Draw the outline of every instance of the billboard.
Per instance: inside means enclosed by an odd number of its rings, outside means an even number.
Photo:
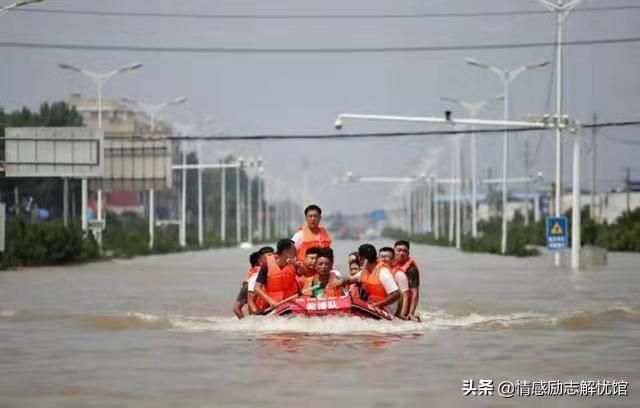
[[[101,177],[103,173],[103,130],[80,127],[48,127],[44,128],[34,127],[21,127],[19,128],[7,128],[5,135],[5,171],[7,177],[57,177],[84,178]]]
[[[158,138],[109,138],[104,141],[104,173],[102,178],[89,181],[92,188],[100,188],[106,191],[143,191],[151,189],[160,190],[170,189],[172,181],[171,156],[170,140]]]

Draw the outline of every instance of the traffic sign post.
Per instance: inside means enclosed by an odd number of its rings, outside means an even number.
[[[568,248],[568,219],[565,217],[547,217],[546,228],[546,235],[547,249],[554,251],[561,251]]]

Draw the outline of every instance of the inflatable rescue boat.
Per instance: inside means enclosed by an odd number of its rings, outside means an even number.
[[[346,295],[338,297],[315,298],[297,297],[287,301],[275,308],[271,314],[282,316],[292,315],[307,316],[311,317],[316,316],[329,316],[333,315],[346,316],[350,315],[379,320],[394,320],[395,316],[384,309],[376,307],[360,299]]]

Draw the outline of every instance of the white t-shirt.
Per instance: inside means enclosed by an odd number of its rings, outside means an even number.
[[[253,292],[255,291],[256,281],[259,274],[258,273],[254,273],[249,279],[248,284],[248,292]]]
[[[380,269],[379,276],[380,281],[386,292],[390,294],[397,290],[399,290],[398,285],[394,279],[393,275],[389,269],[385,267]],[[361,272],[359,272],[353,276],[359,278],[360,280]],[[408,282],[407,285],[408,288]]]
[[[394,277],[398,287],[401,293],[403,293],[409,289],[408,284],[408,279],[406,274],[402,271],[398,271],[395,275]]]
[[[291,239],[293,241],[296,248],[297,250],[300,246],[300,245],[303,241],[303,232],[304,231],[300,230],[293,235]]]

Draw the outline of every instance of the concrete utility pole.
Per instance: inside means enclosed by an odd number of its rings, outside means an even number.
[[[556,117],[560,119],[563,115],[563,74],[562,70],[563,56],[563,25],[565,20],[571,12],[582,0],[570,0],[566,2],[562,0],[553,1],[551,0],[539,0],[549,11],[556,14],[557,29],[556,66],[556,72],[557,76],[556,85]],[[561,200],[562,190],[561,186],[562,180],[562,139],[561,135],[562,131],[561,127],[556,127],[556,154],[555,207],[555,216],[562,216]],[[555,253],[555,265],[557,268],[560,264],[560,252]]]
[[[593,221],[596,217],[595,208],[595,198],[597,186],[597,171],[596,173],[597,165],[597,137],[596,139],[597,131],[597,115],[595,112],[593,115],[592,140],[592,181],[590,203],[590,216]]]

